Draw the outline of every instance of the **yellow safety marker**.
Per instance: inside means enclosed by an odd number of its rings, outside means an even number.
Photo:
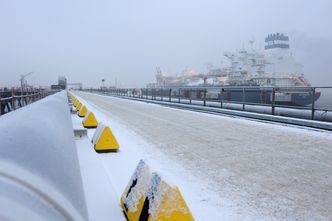
[[[83,105],[80,109],[78,113],[78,116],[81,117],[85,117],[86,114],[88,110],[87,109],[85,105]]]
[[[76,99],[72,99],[72,102],[75,107],[76,107],[77,103],[77,100]]]
[[[77,111],[79,111],[82,106],[82,103],[80,102],[79,101],[76,107]]]
[[[106,126],[102,123],[100,123],[97,128],[93,136],[92,141],[95,151],[99,153],[104,152],[116,151],[119,149],[119,145],[109,126]]]
[[[136,169],[120,200],[121,206],[126,216],[128,221],[195,221],[191,213],[178,188],[178,187],[169,184],[156,173],[151,173],[151,171],[147,164],[141,159]]]
[[[88,111],[83,120],[82,123],[85,128],[96,128],[98,126],[98,122],[95,117],[93,113],[89,111]]]
[[[151,182],[150,188],[144,203],[143,209],[140,216],[140,220],[155,221],[195,221],[178,188],[169,184],[164,180],[156,173],[154,173]]]
[[[120,200],[121,206],[126,216],[129,221],[139,221],[140,217],[144,204],[145,199],[149,190],[152,176],[152,173],[148,165],[142,160],[141,160],[135,170],[134,174],[132,175],[131,179],[126,188]]]

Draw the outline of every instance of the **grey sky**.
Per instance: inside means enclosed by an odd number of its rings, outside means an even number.
[[[253,38],[262,46],[264,38],[268,33],[283,32],[290,35],[293,52],[298,61],[304,65],[304,71],[313,84],[332,85],[332,74],[330,70],[332,62],[332,36],[331,21],[332,1],[326,0],[307,1],[303,0],[280,0],[276,1],[258,0],[180,0],[143,0],[120,0],[116,1],[106,0],[72,0],[28,0],[0,0],[0,86],[18,85],[19,75],[23,73],[34,72],[27,80],[35,85],[48,85],[57,81],[58,74],[68,76],[69,82],[81,82],[86,86],[99,86],[102,78],[106,78],[106,85],[114,84],[115,77],[122,86],[143,86],[147,83],[154,81],[155,67],[159,66],[174,74],[189,66],[200,71],[206,71],[205,65],[211,62],[217,67],[222,59],[223,52],[236,50]]]

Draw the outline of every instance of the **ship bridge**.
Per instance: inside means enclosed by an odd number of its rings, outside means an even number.
[[[275,34],[269,34],[268,37],[265,38],[265,44],[266,42],[265,49],[265,50],[270,49],[279,48],[286,49],[290,48],[289,43],[289,37],[283,34],[277,33]]]

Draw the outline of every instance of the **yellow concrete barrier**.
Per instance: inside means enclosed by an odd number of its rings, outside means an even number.
[[[86,128],[96,128],[98,126],[98,122],[95,117],[93,113],[93,112],[88,111],[85,116],[85,117],[82,122],[83,126]]]
[[[109,126],[107,126],[102,123],[100,123],[97,128],[93,136],[92,141],[95,151],[99,153],[104,152],[117,151],[119,148],[120,147],[118,143]]]
[[[74,97],[73,96],[72,101],[74,105],[74,107],[77,103],[78,102],[76,98]]]
[[[79,102],[78,103],[76,106],[77,111],[79,111],[82,106],[82,104],[83,103]]]
[[[143,209],[141,214],[142,220],[157,221],[195,221],[177,186],[173,186],[168,183],[164,180],[156,173],[154,173],[151,182],[150,188],[145,202],[145,206]]]
[[[149,188],[151,182],[152,174],[150,169],[146,163],[142,159],[136,168],[136,169],[121,198],[120,202],[123,210],[129,221],[139,221],[140,217]]]
[[[82,105],[82,106],[79,111],[78,114],[79,117],[85,117],[86,114],[88,110],[87,109],[85,105]]]
[[[72,102],[75,107],[77,107],[75,106],[79,103],[78,102],[76,99],[72,99]]]
[[[170,185],[156,173],[151,173],[151,171],[144,161],[141,160],[136,169],[120,200],[121,206],[126,216],[129,221],[195,221],[177,186]]]

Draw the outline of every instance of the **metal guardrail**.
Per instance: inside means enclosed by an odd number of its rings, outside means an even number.
[[[276,111],[276,109],[300,110],[309,111],[310,115],[307,119],[316,120],[322,120],[317,118],[315,114],[318,112],[332,114],[332,87],[174,87],[170,88],[122,88],[100,89],[87,89],[86,91],[101,93],[119,96],[133,97],[143,99],[154,100],[158,100],[166,102],[174,102],[194,105],[211,106],[228,109],[230,105],[238,105],[237,110],[246,111],[251,106],[270,108],[269,114],[274,115],[279,115]],[[281,95],[285,95],[286,97],[299,96],[299,99],[306,99],[307,104],[303,105],[294,104],[289,101],[283,101],[280,99]],[[322,96],[323,92],[326,101],[324,105],[317,105],[317,97]],[[231,97],[236,94],[236,98]],[[253,96],[257,99],[253,101]]]
[[[39,92],[36,92],[28,93],[21,95],[14,95],[2,97],[0,93],[0,116],[6,113],[10,112],[27,105],[43,98],[49,95],[54,94],[54,92],[50,91],[43,91]]]
[[[0,216],[6,220],[46,220],[55,221],[59,220],[84,221],[88,221],[88,215],[78,158],[76,150],[70,113],[68,110],[67,95],[65,90],[37,102],[29,108],[22,109],[16,113],[4,115],[0,119]]]

